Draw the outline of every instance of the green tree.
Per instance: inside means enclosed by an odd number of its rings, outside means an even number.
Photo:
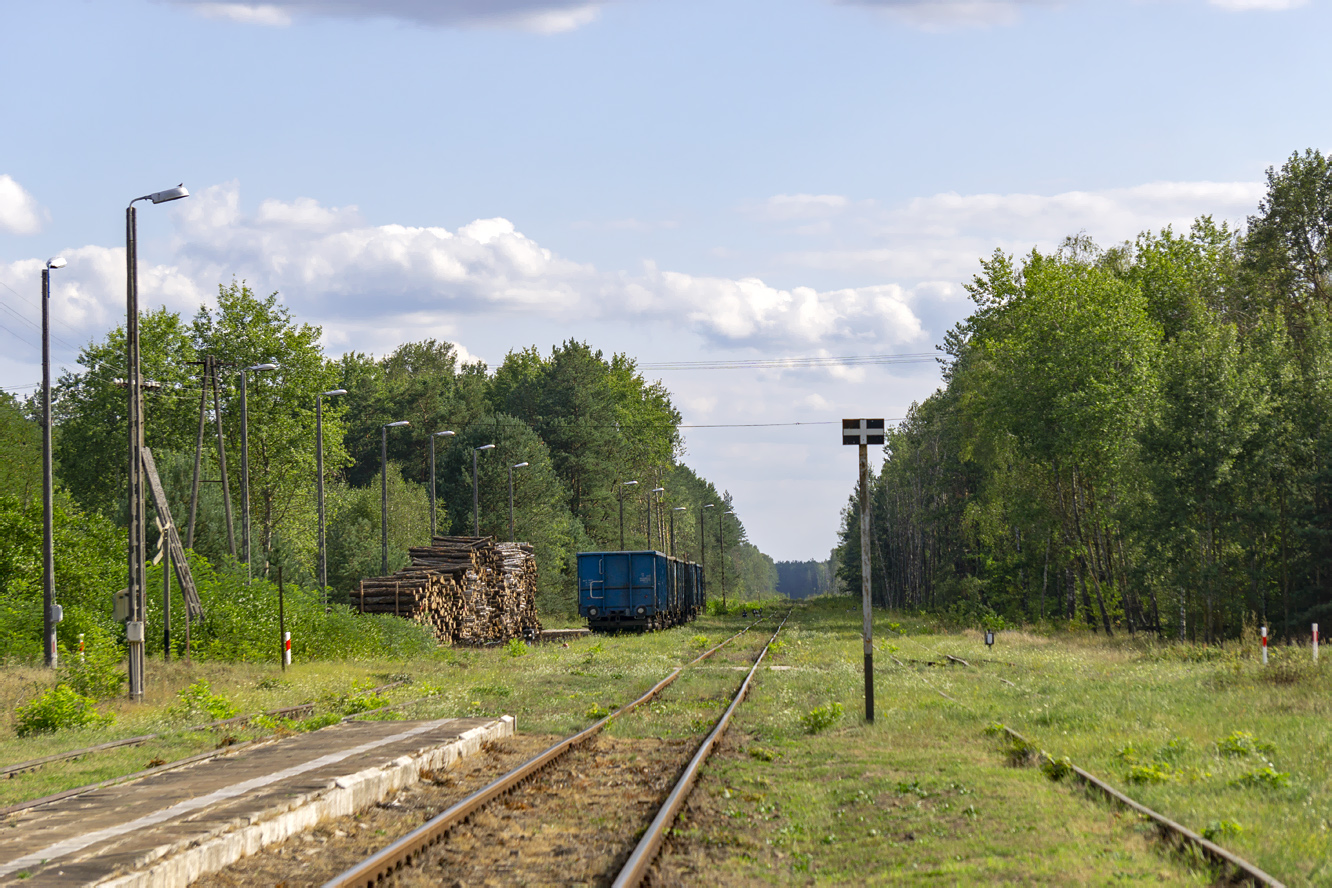
[[[41,493],[42,478],[41,459],[41,426],[26,416],[18,400],[12,394],[0,392],[0,489],[25,499],[39,497]]]

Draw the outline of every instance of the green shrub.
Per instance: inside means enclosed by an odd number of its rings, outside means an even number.
[[[1169,764],[1163,763],[1148,763],[1131,765],[1128,775],[1128,782],[1136,784],[1161,784],[1174,781],[1178,778],[1178,774]]]
[[[1216,742],[1217,752],[1223,755],[1231,757],[1242,757],[1259,753],[1266,755],[1272,755],[1275,751],[1274,744],[1256,741],[1251,733],[1237,730]]]
[[[512,658],[519,658],[525,656],[529,653],[529,647],[523,639],[519,638],[512,638],[506,643],[505,650],[506,655]]]
[[[585,717],[589,719],[601,719],[607,717],[612,711],[599,704],[594,704],[585,711]]]
[[[232,718],[240,711],[223,696],[212,692],[210,684],[205,679],[199,679],[177,693],[180,702],[173,711],[185,716],[194,716],[207,715],[210,721],[219,721]]]
[[[26,704],[16,708],[16,733],[20,738],[34,734],[55,732],[65,728],[90,726],[99,727],[111,724],[115,720],[112,715],[98,713],[95,707],[96,699],[81,694],[64,684],[59,684]]]
[[[1050,779],[1057,782],[1073,773],[1073,764],[1067,756],[1057,759],[1047,755],[1041,765],[1042,772]]]
[[[127,678],[119,647],[108,637],[86,642],[83,654],[65,652],[59,671],[59,681],[82,695],[100,700],[119,696]]]
[[[838,702],[833,702],[812,709],[801,718],[801,722],[807,732],[813,734],[821,732],[831,727],[843,717],[843,706]]]
[[[700,634],[692,637],[691,640],[691,647],[696,650],[705,650],[710,646],[710,642],[708,636]]]
[[[1211,842],[1222,838],[1239,835],[1243,830],[1241,825],[1232,820],[1227,820],[1212,821],[1202,832],[1203,837]]]
[[[1231,785],[1257,787],[1272,789],[1283,788],[1290,785],[1290,777],[1289,773],[1277,771],[1269,764],[1262,767],[1252,770],[1241,775],[1233,781]]]
[[[338,707],[344,716],[356,714],[382,708],[390,704],[387,698],[379,695],[359,693],[342,698],[339,702]]]

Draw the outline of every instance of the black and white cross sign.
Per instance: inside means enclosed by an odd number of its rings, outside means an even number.
[[[842,424],[843,445],[883,445],[885,441],[885,420],[881,418],[875,419],[843,419]]]

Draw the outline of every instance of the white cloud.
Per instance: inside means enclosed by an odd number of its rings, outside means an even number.
[[[20,184],[7,174],[0,174],[0,230],[22,235],[37,233],[41,228],[45,214],[36,201]]]
[[[1209,0],[1211,5],[1233,11],[1282,11],[1296,8],[1306,5],[1307,0]]]
[[[1262,182],[1201,182],[1161,182],[1097,191],[1073,191],[1050,195],[1024,193],[940,194],[915,199],[897,207],[881,209],[870,205],[833,223],[826,231],[795,230],[797,234],[808,234],[809,248],[789,251],[786,260],[801,267],[858,272],[905,282],[928,280],[960,281],[969,279],[976,269],[976,260],[998,248],[1018,254],[1035,247],[1051,249],[1066,237],[1085,231],[1100,244],[1109,245],[1133,238],[1141,231],[1170,227],[1184,232],[1199,215],[1210,214],[1216,219],[1240,223],[1255,209],[1265,190]],[[816,241],[826,238],[838,245],[820,249]]]
[[[859,6],[880,11],[919,27],[929,30],[949,29],[959,27],[988,27],[1016,22],[1023,7],[1046,7],[1058,5],[1058,0],[834,0],[840,4]]]
[[[850,202],[847,197],[841,195],[821,194],[778,194],[769,198],[750,212],[753,215],[778,221],[818,218],[839,214],[847,208]]]
[[[291,17],[289,13],[275,5],[216,2],[198,2],[194,4],[197,13],[207,18],[231,21],[238,23],[282,27],[291,24]]]
[[[178,5],[187,6],[204,16],[251,24],[285,26],[298,17],[322,17],[352,19],[391,19],[418,25],[437,27],[509,27],[545,34],[561,33],[579,28],[595,20],[605,0],[273,0],[267,3],[238,3],[209,0],[170,0]]]

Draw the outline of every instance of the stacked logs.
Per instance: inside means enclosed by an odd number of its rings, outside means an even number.
[[[409,618],[430,626],[442,644],[493,644],[513,638],[535,638],[541,631],[535,604],[537,573],[533,548],[525,543],[497,543],[493,537],[435,537],[430,546],[409,548],[412,564],[388,577],[366,578],[353,596],[352,604],[364,613],[387,613]]]

